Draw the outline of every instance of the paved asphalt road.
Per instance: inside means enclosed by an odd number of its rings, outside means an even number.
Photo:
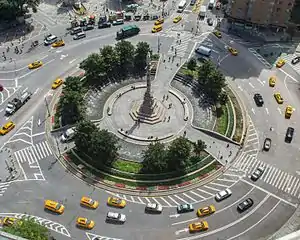
[[[249,115],[248,137],[241,155],[233,166],[222,176],[207,185],[168,196],[150,198],[126,195],[117,195],[127,200],[128,204],[124,210],[113,209],[106,206],[107,197],[118,193],[108,193],[89,185],[74,177],[64,169],[56,159],[44,136],[44,122],[47,111],[44,98],[50,101],[55,91],[49,90],[52,82],[58,75],[63,77],[78,71],[77,64],[90,53],[107,44],[113,44],[116,28],[92,31],[87,34],[88,38],[74,42],[70,36],[66,36],[67,45],[59,50],[41,46],[21,60],[7,65],[8,72],[0,72],[7,90],[2,93],[1,109],[5,109],[6,101],[14,95],[16,75],[21,89],[27,88],[34,93],[32,99],[11,118],[17,125],[16,129],[1,139],[1,143],[12,150],[13,157],[22,170],[20,178],[16,182],[0,183],[0,192],[1,216],[27,214],[34,216],[52,230],[57,239],[94,239],[98,236],[102,239],[147,240],[164,239],[257,239],[269,236],[281,227],[293,213],[299,202],[299,177],[297,176],[299,148],[296,121],[299,114],[297,109],[299,98],[297,82],[297,73],[287,64],[281,69],[265,69],[261,62],[239,42],[225,35],[221,40],[207,34],[195,38],[189,33],[181,34],[182,45],[176,45],[177,31],[166,31],[159,34],[149,34],[152,23],[141,23],[142,31],[140,35],[130,39],[134,43],[138,41],[147,41],[156,52],[158,42],[162,43],[160,51],[162,54],[171,55],[170,47],[173,45],[178,48],[178,56],[183,59],[193,54],[194,48],[201,43],[213,49],[212,60],[220,63],[220,68],[225,74],[234,78],[230,83],[242,98]],[[198,220],[194,212],[186,214],[178,215],[175,210],[176,204],[192,202],[196,208],[212,204],[216,205],[217,213],[205,218],[211,227],[206,233],[189,234],[187,230],[188,224]],[[52,199],[62,202],[66,207],[65,214],[58,216],[45,212],[43,208],[44,199]],[[110,210],[127,214],[127,222],[123,225],[111,225],[104,222],[106,213]],[[96,221],[95,229],[87,232],[75,227],[76,216],[86,216]],[[144,213],[144,205],[148,202],[160,202],[164,207],[163,215],[148,215]],[[80,199],[85,194],[99,201],[101,206],[96,210],[83,209],[79,204]],[[220,203],[215,202],[213,194],[229,186],[234,194],[228,199]],[[247,197],[254,199],[254,207],[241,214],[236,211],[236,205]],[[266,166],[266,171],[259,181],[253,184],[248,175],[258,166]],[[295,126],[295,136],[291,144],[284,143],[284,137],[287,126]],[[35,59],[43,59],[44,67],[30,72],[25,66]],[[265,105],[259,108],[255,106],[252,95],[259,91],[265,99]],[[287,103],[292,105],[296,110],[290,120],[284,119],[284,110]],[[263,140],[267,136],[272,138],[272,149],[268,152],[261,152]],[[280,91],[285,101],[282,106],[278,105],[272,95],[275,90]],[[226,47],[228,44],[239,49],[239,55],[235,57],[228,54]],[[268,78],[274,75],[279,79],[274,89],[268,87]],[[59,28],[52,33],[64,33],[63,28]],[[9,120],[3,117],[0,124]],[[274,127],[274,131],[270,131],[270,127]],[[167,21],[166,26],[172,26]],[[14,72],[14,67],[19,70]]]

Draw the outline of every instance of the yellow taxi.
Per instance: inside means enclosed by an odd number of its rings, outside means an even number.
[[[173,23],[177,23],[181,21],[182,19],[182,17],[180,16],[178,16],[173,19]]]
[[[29,67],[27,68],[31,69],[35,69],[40,67],[44,64],[43,63],[42,61],[35,61],[27,66]]]
[[[18,219],[11,217],[5,217],[2,222],[3,226],[10,226],[14,224]]]
[[[275,92],[277,93],[274,93],[274,96],[278,104],[282,104],[284,101],[280,93],[279,92]]]
[[[107,203],[107,205],[120,208],[124,208],[126,205],[126,201],[122,199],[114,197],[109,197]]]
[[[230,53],[234,56],[237,56],[238,55],[238,51],[235,49],[231,47],[228,48],[228,49]]]
[[[201,217],[212,214],[213,213],[216,211],[215,206],[211,205],[206,207],[200,208],[198,209],[197,212],[198,217]]]
[[[15,124],[11,121],[10,121],[4,125],[0,130],[0,134],[3,135],[4,135],[11,131],[15,126]]]
[[[52,89],[56,89],[57,88],[63,84],[63,80],[59,78],[55,80],[52,84]]]
[[[276,78],[277,77],[273,76],[269,78],[269,85],[270,87],[274,87],[276,83]]]
[[[221,32],[217,31],[214,31],[213,33],[216,37],[221,38],[222,38],[222,36]]]
[[[155,25],[152,29],[152,33],[160,32],[162,29],[162,25]]]
[[[285,118],[289,119],[291,116],[293,112],[293,107],[289,105],[286,107],[285,114]]]
[[[62,40],[59,40],[53,43],[52,46],[53,47],[60,47],[65,45],[65,44],[64,40],[60,39]]]
[[[191,233],[203,231],[208,230],[209,227],[207,221],[200,221],[202,222],[197,222],[189,224],[189,230]]]
[[[83,196],[81,199],[80,204],[83,206],[88,207],[94,209],[95,209],[99,206],[99,202],[88,197]]]
[[[278,68],[280,68],[285,64],[285,60],[281,59],[279,59],[276,64],[277,69]]]
[[[155,21],[154,25],[160,25],[164,23],[164,19],[163,18],[159,18],[159,19]]]
[[[45,200],[44,204],[44,208],[48,210],[56,213],[61,214],[63,213],[65,208],[64,205],[61,204],[55,201],[51,200]]]
[[[94,225],[95,227],[95,222],[93,220],[89,220],[86,218],[82,217],[78,217],[76,221],[77,228],[78,227],[86,229],[93,229]]]

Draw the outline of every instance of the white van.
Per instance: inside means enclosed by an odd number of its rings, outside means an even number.
[[[69,141],[74,137],[75,133],[75,127],[68,129],[61,135],[61,141],[63,142],[67,142]]]
[[[82,39],[80,38],[85,38],[86,36],[85,32],[80,32],[76,34],[75,35],[73,38],[75,40]]]
[[[52,35],[51,34],[49,35],[45,38],[44,43],[46,46],[49,45],[50,45],[55,42],[56,42],[58,38],[56,37],[58,36]]]
[[[208,58],[211,54],[211,49],[203,46],[199,46],[195,51],[196,53],[207,56]]]

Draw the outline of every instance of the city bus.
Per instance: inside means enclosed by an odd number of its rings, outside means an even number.
[[[184,10],[187,4],[187,0],[181,0],[181,2],[179,3],[177,12],[180,13],[182,13]]]

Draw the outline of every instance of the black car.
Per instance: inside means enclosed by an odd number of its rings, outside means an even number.
[[[94,26],[92,25],[87,25],[83,27],[83,30],[86,31],[94,29]]]
[[[208,25],[211,26],[213,25],[213,20],[210,18],[208,18],[207,21]]]
[[[237,209],[239,212],[243,212],[250,208],[252,206],[253,206],[254,203],[252,199],[251,198],[247,198],[246,200],[239,204],[238,203]]]
[[[266,138],[264,142],[263,149],[263,150],[268,151],[270,150],[271,144],[271,139],[270,138]]]
[[[98,26],[99,29],[104,28],[110,28],[111,27],[111,23],[107,22],[101,22],[103,23],[99,23]]]
[[[261,94],[257,93],[255,94],[254,95],[254,100],[257,106],[261,106],[259,107],[263,106],[264,102],[263,97],[262,98]]]
[[[265,168],[263,167],[259,167],[252,173],[251,178],[251,180],[256,181],[261,177],[265,170]]]
[[[295,65],[296,64],[300,62],[300,56],[298,56],[294,58],[291,62],[291,63]]]
[[[285,142],[290,143],[291,143],[291,142],[293,138],[294,132],[294,128],[290,127],[288,127],[287,130],[285,138]]]
[[[209,57],[201,56],[202,57],[198,57],[197,60],[202,63],[206,63],[211,60],[210,59]]]

